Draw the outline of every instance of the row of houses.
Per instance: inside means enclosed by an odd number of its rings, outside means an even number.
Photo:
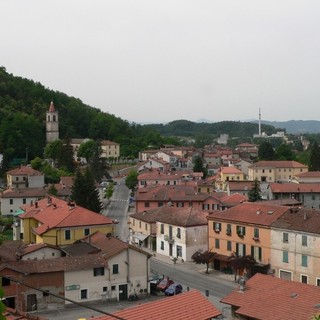
[[[150,254],[133,245],[123,242],[113,236],[116,226],[115,221],[64,200],[50,196],[31,204],[22,206],[23,213],[16,217],[13,226],[15,240],[3,243],[0,249],[0,275],[8,306],[23,311],[30,311],[49,308],[55,306],[64,306],[72,301],[79,302],[85,302],[106,300],[127,300],[128,296],[133,293],[150,294],[149,279],[150,268],[149,263]],[[55,295],[63,298],[57,299]]]

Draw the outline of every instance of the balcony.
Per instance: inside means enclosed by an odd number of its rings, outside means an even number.
[[[165,241],[169,241],[167,242],[173,244],[174,243],[174,239],[171,237],[173,236],[165,235],[164,238]]]

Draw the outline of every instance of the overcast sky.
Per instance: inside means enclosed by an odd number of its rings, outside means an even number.
[[[314,0],[161,0],[10,0],[0,0],[0,63],[10,73],[40,82],[46,87],[79,98],[85,103],[121,118],[130,122],[143,123],[147,122],[156,123],[184,119],[195,121],[202,119],[212,121],[257,119],[261,107],[262,119],[278,121],[320,119],[320,0]]]

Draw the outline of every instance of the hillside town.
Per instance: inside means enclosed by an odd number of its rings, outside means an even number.
[[[74,197],[77,176],[61,176],[59,183],[47,183],[45,174],[28,163],[13,167],[7,171],[0,197],[1,218],[11,222],[1,227],[2,231],[11,230],[12,238],[3,237],[0,249],[0,274],[7,319],[46,319],[36,315],[38,311],[66,308],[70,305],[126,301],[132,298],[142,299],[153,294],[151,262],[161,257],[182,265],[203,264],[202,272],[211,277],[220,274],[237,286],[219,301],[229,310],[228,315],[198,290],[184,288],[182,293],[167,297],[160,293],[158,299],[92,318],[97,320],[122,319],[267,319],[311,319],[320,314],[320,173],[295,160],[259,160],[259,144],[241,143],[232,148],[221,141],[203,147],[164,145],[158,149],[140,150],[138,159],[109,172],[109,176],[95,182],[94,191],[102,205],[99,213],[83,205]],[[134,186],[128,192],[127,199],[115,200],[125,202],[124,218],[110,216],[113,194],[107,196],[107,187],[118,188],[121,180],[133,174],[137,177]],[[59,139],[59,112],[52,101],[46,114],[46,141],[49,146]],[[121,145],[110,140],[102,140],[100,157],[112,164],[120,157]],[[88,157],[83,156],[83,146],[91,139],[70,139],[74,160],[82,171],[89,165]],[[53,159],[48,160],[53,168],[57,165]],[[263,135],[257,125],[258,136]],[[279,134],[286,144],[285,135]]]

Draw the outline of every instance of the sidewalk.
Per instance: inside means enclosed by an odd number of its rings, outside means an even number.
[[[192,270],[198,271],[200,273],[206,273],[206,265],[202,264],[196,264],[193,262],[187,261],[189,262],[183,262],[180,260],[176,260],[176,262],[171,258],[167,256],[156,253],[148,249],[144,248],[142,248],[143,250],[148,252],[149,253],[153,255],[152,259],[158,260],[165,263],[173,265],[176,264],[176,266],[181,265],[187,266]],[[228,280],[234,282],[234,275],[232,274],[226,274],[222,272],[209,268],[208,273],[213,275],[216,277]]]

